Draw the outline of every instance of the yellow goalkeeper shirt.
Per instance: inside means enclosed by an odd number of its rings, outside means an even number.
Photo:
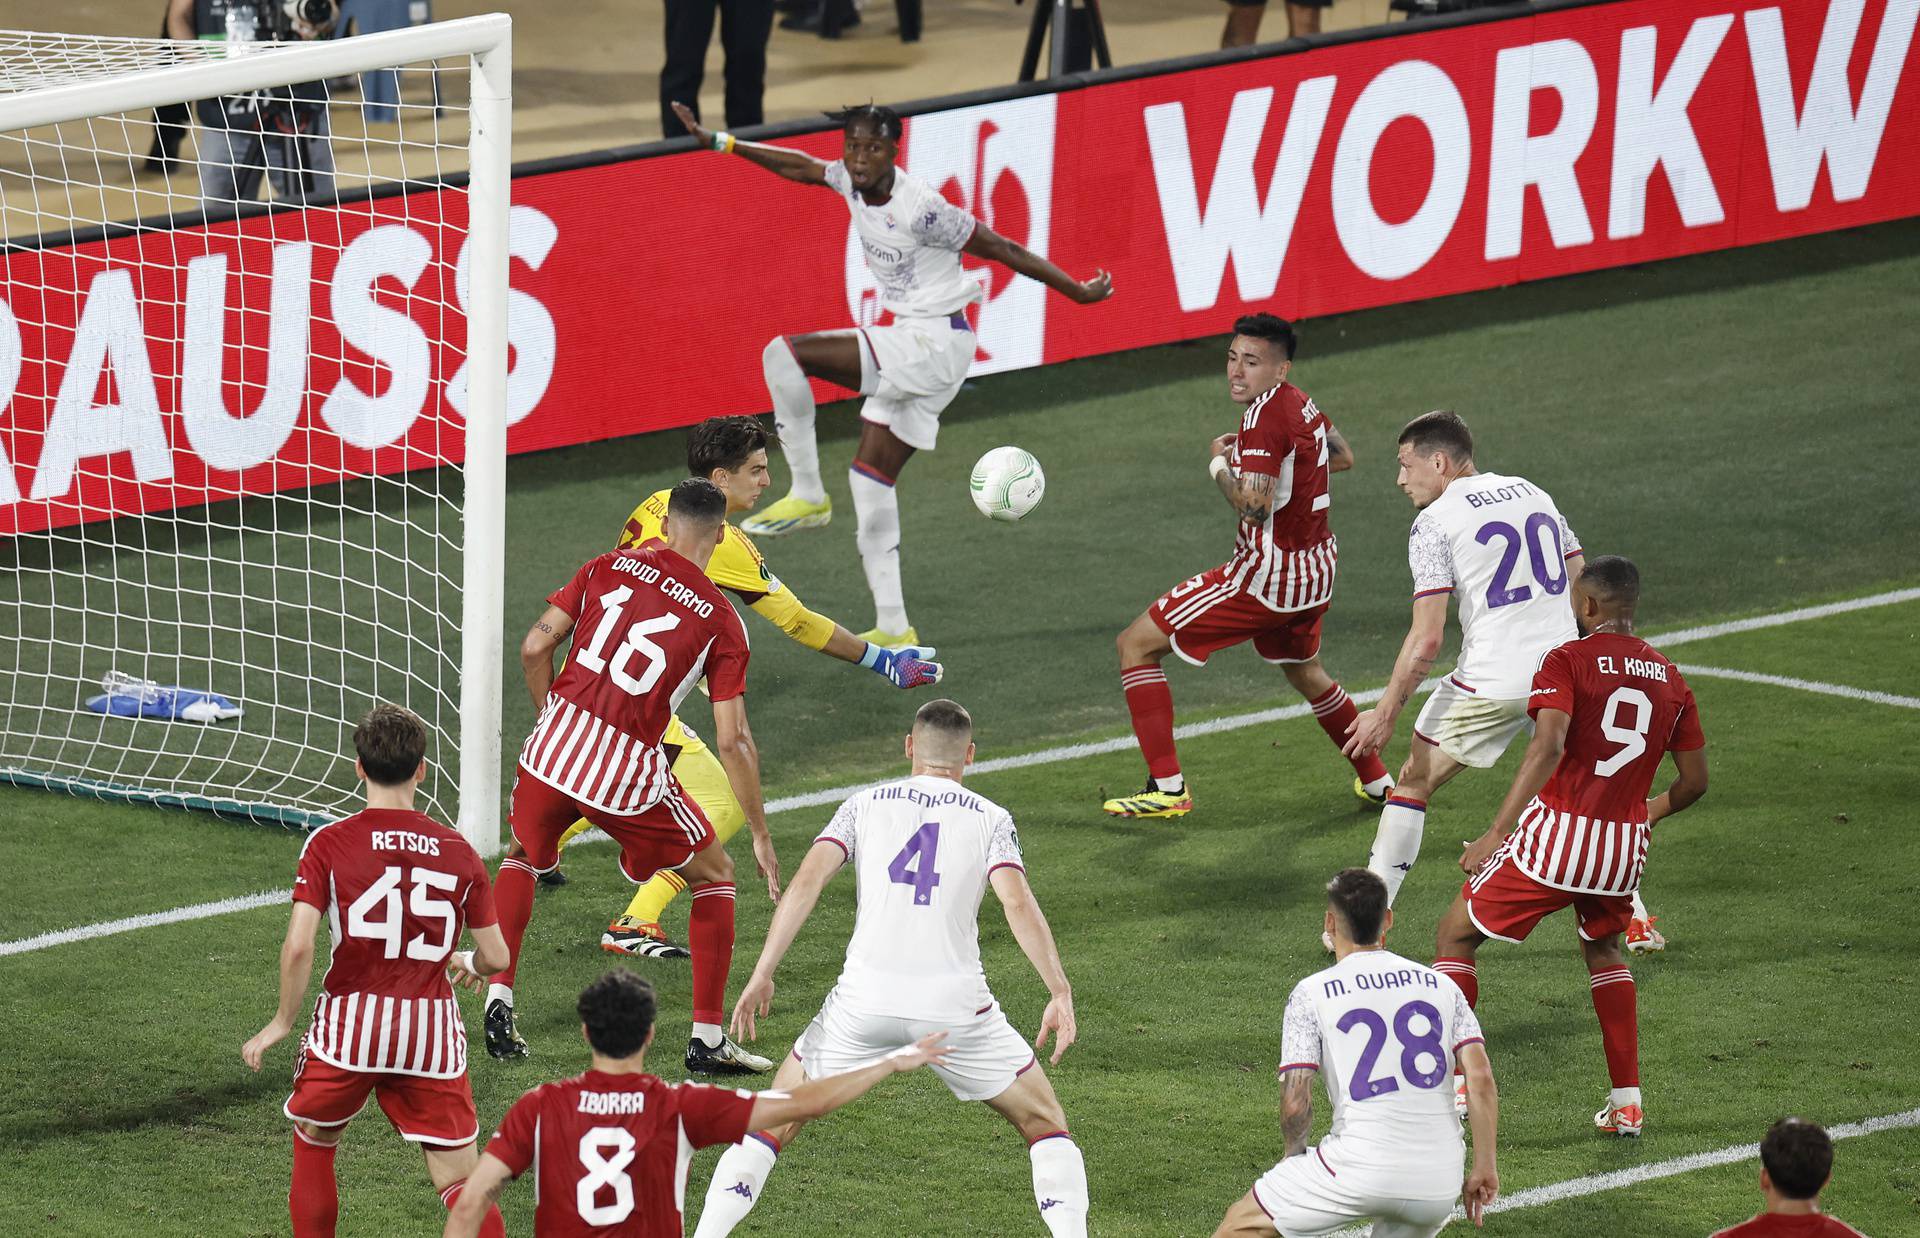
[[[757,548],[745,534],[729,523],[705,571],[714,584],[734,594],[796,641],[814,650],[822,649],[834,633],[834,622],[811,611],[771,572]],[[663,489],[647,497],[632,511],[616,543],[616,549],[638,546],[661,538],[670,492]]]

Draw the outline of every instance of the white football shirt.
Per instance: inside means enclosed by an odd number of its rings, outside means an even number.
[[[856,923],[834,999],[860,1013],[908,1019],[934,1020],[975,1015],[992,1003],[978,951],[978,912],[992,870],[1007,866],[1024,869],[1013,819],[1002,807],[947,778],[920,775],[866,789],[845,801],[816,840],[839,844],[856,872],[858,904]]]
[[[1459,687],[1488,699],[1513,700],[1529,696],[1533,675],[1547,651],[1578,636],[1572,613],[1566,559],[1582,553],[1580,543],[1546,491],[1521,478],[1480,472],[1457,479],[1415,519],[1409,538],[1409,558],[1415,597],[1453,592],[1464,637],[1453,680]]]
[[[1358,950],[1297,984],[1285,1008],[1281,1071],[1305,1067],[1318,1070],[1333,1108],[1332,1126],[1315,1151],[1342,1183],[1364,1192],[1377,1186],[1402,1199],[1446,1198],[1461,1190],[1464,1145],[1455,1108],[1454,1062],[1458,1048],[1483,1041],[1479,1024],[1460,987],[1430,968],[1383,950]]]
[[[846,202],[870,272],[879,287],[881,307],[899,317],[946,318],[984,296],[980,279],[963,271],[959,253],[972,236],[976,220],[928,185],[896,167],[891,195],[885,203],[871,206],[854,188],[844,163],[837,160],[827,165],[826,181]]]

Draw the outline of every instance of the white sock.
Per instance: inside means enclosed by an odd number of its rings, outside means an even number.
[[[1367,867],[1386,882],[1390,907],[1418,856],[1424,831],[1425,806],[1416,807],[1409,803],[1390,800],[1382,810]]]
[[[1649,913],[1637,887],[1631,894],[1633,915],[1636,919],[1649,919]]]
[[[1614,1088],[1610,1089],[1610,1105],[1614,1108],[1620,1108],[1629,1105],[1642,1105],[1641,1090],[1637,1087]]]
[[[716,1047],[720,1044],[723,1037],[723,1031],[719,1024],[696,1022],[692,1026],[692,1037],[709,1047]]]
[[[1170,794],[1180,794],[1184,789],[1184,774],[1175,774],[1168,777],[1157,777],[1152,780],[1158,790]]]
[[[763,350],[763,374],[773,405],[777,431],[792,477],[792,493],[809,502],[820,502],[827,497],[820,474],[815,424],[816,406],[811,387],[790,346],[783,337],[775,337]]]
[[[497,983],[490,983],[487,994],[486,1003],[490,1004],[497,1000],[504,1002],[508,1008],[512,1008],[514,1003],[514,994],[511,987]]]
[[[856,467],[849,475],[857,522],[856,540],[875,605],[876,625],[883,632],[902,633],[910,626],[904,604],[899,557],[900,523],[897,496],[893,486],[861,472]]]
[[[1054,1238],[1085,1238],[1089,1196],[1083,1157],[1074,1141],[1064,1133],[1046,1137],[1029,1146],[1034,1190],[1041,1217]]]
[[[725,1238],[752,1210],[777,1159],[772,1148],[756,1137],[749,1137],[727,1148],[716,1165],[693,1238]]]

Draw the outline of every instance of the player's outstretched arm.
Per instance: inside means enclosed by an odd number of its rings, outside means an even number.
[[[1488,1056],[1483,1045],[1476,1043],[1463,1046],[1456,1057],[1466,1077],[1468,1119],[1473,1138],[1473,1158],[1471,1167],[1463,1184],[1462,1201],[1468,1217],[1477,1226],[1481,1226],[1483,1209],[1496,1198],[1499,1187],[1496,1156],[1498,1105],[1497,1089]]]
[[[1428,674],[1442,647],[1449,595],[1440,593],[1414,598],[1410,628],[1399,653],[1389,682],[1379,703],[1360,714],[1349,727],[1343,751],[1349,757],[1376,754],[1391,740],[1399,714]]]
[[[1703,797],[1708,788],[1708,771],[1705,748],[1671,752],[1678,774],[1666,791],[1648,802],[1649,825],[1686,809]]]
[[[1304,1067],[1297,1067],[1285,1072],[1282,1077],[1282,1102],[1281,1123],[1284,1142],[1283,1159],[1302,1154],[1307,1150],[1312,1124],[1312,1087],[1317,1071]]]
[[[971,236],[963,247],[963,252],[1005,265],[1020,274],[1036,280],[1080,304],[1091,304],[1106,299],[1113,291],[1111,275],[1103,269],[1097,270],[1093,278],[1085,281],[1076,281],[1055,264],[1020,245],[996,233],[983,222],[976,222]]]
[[[320,910],[307,902],[295,901],[279,958],[279,1001],[274,1017],[242,1047],[242,1056],[247,1066],[256,1072],[261,1069],[264,1052],[289,1035],[309,985],[314,952],[314,935],[320,919]]]
[[[1493,855],[1517,826],[1521,813],[1550,779],[1564,752],[1572,716],[1558,709],[1540,708],[1535,713],[1536,730],[1510,788],[1487,832],[1477,840],[1465,843],[1459,866],[1469,875],[1477,872]]]
[[[912,646],[894,650],[871,645],[828,617],[809,610],[784,586],[778,592],[762,595],[748,605],[778,626],[792,639],[805,646],[872,671],[903,689],[936,684],[943,678],[944,668],[932,660],[936,651],[931,647]]]
[[[774,989],[773,976],[827,884],[845,862],[846,852],[837,843],[822,840],[813,845],[776,908],[761,953],[750,978],[737,999],[730,1026],[734,1037],[751,1040],[757,1037],[756,1019],[770,1012]]]
[[[489,1153],[482,1153],[475,1168],[468,1177],[459,1199],[450,1211],[443,1232],[443,1238],[476,1238],[489,1209],[497,1202],[512,1174],[510,1169],[503,1161]]]
[[[683,125],[702,145],[722,153],[736,154],[785,178],[802,184],[825,185],[827,163],[795,150],[772,145],[740,141],[724,131],[715,131],[702,126],[687,105],[675,101],[671,106]]]
[[[574,619],[561,609],[550,605],[524,638],[520,654],[526,685],[536,709],[542,707],[554,679],[553,654],[569,634],[574,624]]]
[[[748,1129],[762,1131],[799,1121],[809,1121],[824,1116],[860,1097],[885,1078],[932,1064],[943,1064],[950,1050],[944,1043],[948,1032],[935,1032],[910,1045],[904,1046],[871,1066],[800,1084],[790,1092],[764,1091],[753,1102]]]
[[[1070,987],[1052,933],[1022,870],[1009,864],[994,869],[989,878],[1014,937],[1049,991],[1050,999],[1034,1042],[1036,1052],[1043,1050],[1049,1034],[1056,1042],[1049,1062],[1057,1064],[1068,1047],[1077,1040],[1077,1025]]]
[[[781,892],[778,860],[765,818],[758,752],[748,724],[744,696],[713,702],[716,733],[715,751],[727,775],[731,789],[742,809],[753,837],[752,844],[758,871],[768,884],[769,897],[777,902]]]

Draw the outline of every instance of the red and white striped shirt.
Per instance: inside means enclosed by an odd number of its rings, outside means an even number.
[[[1523,812],[1513,837],[1506,845],[1517,868],[1542,884],[1569,892],[1616,895],[1630,894],[1638,888],[1652,831],[1646,820],[1617,822],[1556,810],[1534,798]]]
[[[1260,474],[1276,477],[1276,487],[1267,519],[1258,524],[1242,519],[1226,574],[1234,586],[1276,612],[1301,611],[1328,603],[1332,594],[1338,546],[1327,521],[1330,504],[1327,436],[1331,427],[1309,397],[1291,384],[1283,383],[1250,402],[1227,458],[1237,475]]]
[[[678,704],[704,675],[715,703],[743,694],[749,653],[745,628],[731,604],[701,569],[660,542],[603,554],[586,564],[547,600],[576,620],[568,662],[550,688],[539,719],[520,752],[520,768],[581,804],[625,817],[642,813],[663,798],[670,784],[668,762],[659,745]]]
[[[302,850],[292,897],[328,914],[332,943],[331,959],[304,1043],[304,1050],[341,1069],[449,1078],[466,1070],[466,1036],[460,1011],[444,971],[465,927],[484,928],[497,922],[488,874],[478,855],[462,835],[418,812],[370,808],[312,832]]]
[[[1528,708],[1530,716],[1549,709],[1570,715],[1565,748],[1553,775],[1524,812],[1507,846],[1519,869],[1545,885],[1577,893],[1628,894],[1638,887],[1650,837],[1646,803],[1654,776],[1667,753],[1702,748],[1705,743],[1694,698],[1678,668],[1647,643],[1632,635],[1597,633],[1559,645],[1547,653],[1534,677]]]

